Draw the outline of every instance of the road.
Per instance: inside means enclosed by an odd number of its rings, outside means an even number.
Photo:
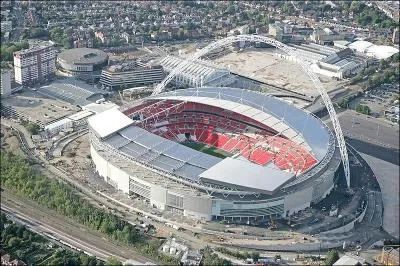
[[[134,260],[137,265],[143,264],[151,260],[139,254],[132,248],[116,244],[107,239],[100,233],[92,231],[78,223],[56,213],[56,212],[43,207],[32,201],[15,195],[4,189],[1,194],[1,207],[2,211],[13,213],[17,218],[29,221],[29,225],[35,230],[54,237],[97,257],[106,260],[109,256],[113,256],[122,261],[126,261],[127,259]]]
[[[357,113],[352,110],[346,110],[337,114],[342,130],[347,142],[353,146],[358,152],[364,153],[388,162],[398,165],[399,163],[399,128],[381,120]],[[331,128],[332,128],[331,122],[329,116],[322,118],[325,123]]]
[[[360,153],[363,158],[370,166],[377,178],[381,188],[384,207],[383,214],[383,228],[391,235],[396,238],[400,238],[399,227],[399,219],[400,203],[399,178],[399,166],[379,159],[372,156],[366,154]]]

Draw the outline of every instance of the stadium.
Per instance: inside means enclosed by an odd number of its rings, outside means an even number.
[[[203,87],[193,89],[177,90],[153,95],[136,102],[125,110],[111,109],[89,118],[91,153],[92,160],[99,175],[116,188],[126,193],[141,197],[155,207],[193,218],[206,221],[223,219],[242,222],[275,218],[284,218],[319,202],[330,193],[340,172],[341,159],[339,149],[333,133],[320,119],[288,102],[271,95],[230,87]]]

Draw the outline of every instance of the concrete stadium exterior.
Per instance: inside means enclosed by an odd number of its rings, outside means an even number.
[[[241,222],[272,217],[286,217],[322,200],[332,190],[341,162],[334,135],[321,120],[287,102],[269,95],[233,88],[204,87],[163,93],[149,97],[122,112],[116,109],[109,110],[88,119],[91,135],[91,155],[97,171],[106,181],[125,193],[140,196],[159,209],[172,211],[192,218],[205,220],[228,219]],[[225,158],[218,158],[187,147],[180,143],[201,142],[229,152],[232,156]]]

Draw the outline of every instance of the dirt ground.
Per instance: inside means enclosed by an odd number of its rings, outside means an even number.
[[[20,148],[20,144],[17,136],[15,132],[8,128],[3,126],[1,126],[1,134],[0,132],[1,140],[1,149],[12,151],[14,153],[18,155],[24,156],[24,154]]]
[[[88,137],[90,137],[86,134],[81,136],[67,144],[63,151],[62,156],[58,158],[53,159],[52,162],[56,165],[62,166],[65,170],[69,172],[73,172],[75,177],[85,180],[87,179],[86,173],[91,163],[90,150],[90,145]]]
[[[285,59],[279,58],[273,55],[276,49],[267,48],[263,49],[248,49],[245,51],[237,53],[230,53],[214,60],[213,62],[234,72],[240,73],[249,77],[274,85],[300,93],[313,96],[318,95],[318,93],[308,77],[303,71],[300,66],[293,62]],[[336,81],[329,78],[320,76],[319,78],[323,84],[325,89],[329,91],[336,89],[343,85],[344,81]]]

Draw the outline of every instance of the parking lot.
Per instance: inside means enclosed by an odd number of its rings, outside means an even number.
[[[399,94],[397,85],[382,85],[382,86],[366,92],[363,97],[359,97],[352,101],[349,106],[351,109],[355,109],[358,104],[367,105],[371,110],[371,115],[375,117],[383,117],[383,111],[388,107],[389,107],[392,102],[394,97]]]
[[[16,111],[25,115],[29,117],[33,120],[41,121],[45,124],[49,123],[60,118],[67,116],[79,111],[80,109],[68,103],[49,98],[42,95],[33,90],[24,89],[22,92],[16,93],[6,99],[2,99],[2,103],[6,106],[10,106]]]
[[[367,142],[388,148],[392,148],[399,149],[399,129],[397,125],[392,125],[385,121],[376,119],[370,116],[364,115],[356,112],[352,110],[346,110],[338,115],[339,119],[343,132],[346,136]]]

